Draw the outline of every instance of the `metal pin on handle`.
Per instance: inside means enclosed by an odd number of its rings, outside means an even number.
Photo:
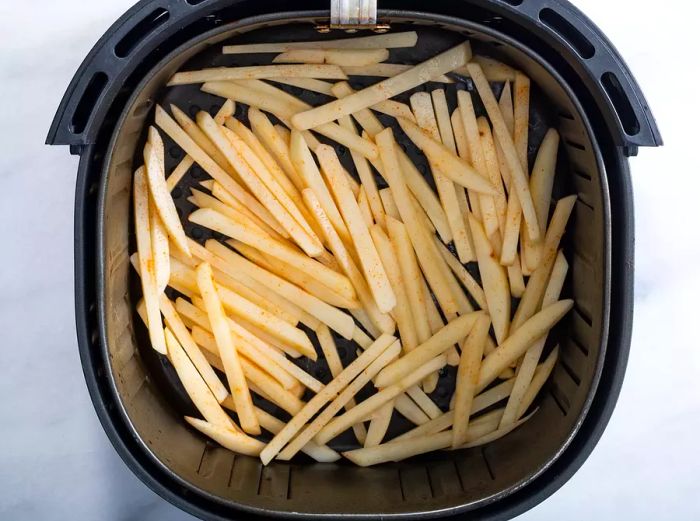
[[[355,29],[384,29],[377,25],[377,0],[331,0],[331,7],[330,28],[342,28],[350,30]]]

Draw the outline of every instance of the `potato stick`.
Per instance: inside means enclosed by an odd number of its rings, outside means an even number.
[[[525,291],[519,303],[512,322],[512,327],[518,328],[540,308],[547,282],[558,251],[560,241],[564,233],[567,222],[576,201],[576,196],[568,196],[558,201],[548,227],[544,242],[540,264],[528,281]]]
[[[301,450],[318,462],[327,463],[336,461],[340,458],[339,454],[325,445],[319,445],[312,441],[308,443]],[[256,415],[259,419],[261,427],[273,434],[278,433],[285,426],[283,422],[262,409],[255,407]],[[227,408],[235,412],[235,405],[230,397],[222,403],[223,407]]]
[[[386,216],[390,217],[396,220],[400,220],[399,212],[392,194],[390,188],[385,188],[381,190],[380,189],[379,194],[383,205],[385,209],[385,222],[386,220]]]
[[[523,396],[518,409],[517,416],[519,419],[526,412],[534,401],[537,395],[548,379],[558,358],[559,346],[557,345],[548,356],[545,361],[538,365],[531,382]]]
[[[430,420],[426,414],[405,394],[401,394],[393,400],[395,410],[401,415],[415,425],[421,425],[428,422]],[[376,414],[378,411],[374,411],[372,415]],[[391,403],[391,399],[390,401],[387,403]]]
[[[520,164],[522,168],[526,173],[529,171],[527,154],[530,101],[530,82],[529,78],[520,72],[516,72],[515,76],[513,92],[513,116],[514,120],[513,131],[513,141]]]
[[[242,202],[233,195],[222,185],[218,181],[214,181],[211,190],[213,196],[232,208],[240,214],[244,216],[274,238],[282,240],[288,239],[289,235],[279,223],[265,210],[265,213],[255,213]]]
[[[418,37],[415,31],[393,33],[331,40],[322,40],[303,42],[260,43],[223,46],[223,54],[266,53],[284,52],[296,49],[325,49],[332,48],[355,49],[394,48],[412,47],[416,44]]]
[[[372,344],[374,340],[367,335],[361,328],[355,327],[354,334],[353,332],[352,340],[356,342],[361,348],[366,349]]]
[[[361,212],[351,192],[343,174],[343,169],[333,148],[323,145],[316,149],[316,153],[333,192],[354,243],[365,277],[380,311],[386,313],[392,310],[396,304],[396,299],[381,261],[369,234],[369,231],[362,217]]]
[[[331,250],[356,290],[359,300],[373,324],[384,333],[393,334],[396,325],[389,315],[381,313],[378,308],[365,279],[344,245],[337,233],[333,228],[328,218],[312,190],[308,189],[304,191],[303,196],[311,212],[315,217],[322,230]]]
[[[441,254],[452,272],[459,280],[476,302],[481,309],[487,309],[487,305],[485,295],[483,290],[467,270],[449,250],[445,245],[436,240],[435,241]]]
[[[456,379],[455,400],[452,447],[456,448],[466,442],[469,428],[469,417],[475,392],[475,388],[478,378],[486,338],[489,333],[490,321],[488,315],[481,315],[478,319],[462,346],[461,356]]]
[[[502,234],[505,228],[505,223],[507,208],[507,200],[500,172],[497,155],[493,138],[488,122],[486,118],[481,117],[477,120],[481,141],[486,170],[488,176],[492,183],[496,188],[496,194],[493,198],[498,220],[499,228]]]
[[[374,220],[370,209],[365,190],[361,186],[359,194],[357,198],[357,203],[361,213],[361,215],[368,228],[374,225]]]
[[[241,363],[247,381],[264,392],[264,397],[291,415],[298,413],[302,408],[304,403],[293,394],[282,386],[273,378],[256,364],[241,356]]]
[[[298,382],[294,377],[278,364],[265,354],[261,354],[253,347],[241,339],[239,346],[239,354],[260,367],[273,378],[283,387],[288,390],[292,389]],[[192,337],[195,342],[206,350],[215,355],[219,356],[219,353],[214,336],[200,326],[195,325],[192,329]],[[274,353],[282,357],[282,355],[271,349],[270,353]],[[245,374],[245,366],[242,365]]]
[[[394,405],[395,401],[391,400],[377,410],[372,416],[363,447],[370,447],[378,445],[382,442],[391,421],[394,409]]]
[[[518,246],[519,234],[522,224],[522,212],[518,196],[513,190],[509,193],[505,222],[505,229],[503,237],[503,244],[501,248],[501,252],[500,261],[502,265],[510,266],[514,264],[517,253]]]
[[[193,427],[222,446],[238,454],[242,454],[250,456],[258,456],[264,445],[264,443],[235,430],[194,418],[185,416],[185,420]]]
[[[210,389],[220,404],[229,393],[209,364],[206,360],[176,311],[172,303],[165,295],[161,295],[160,300],[160,308],[164,315],[166,324],[177,340],[179,344],[184,350],[206,384]]]
[[[444,366],[446,362],[444,355],[440,355],[431,360],[411,374],[407,375],[392,385],[381,390],[343,414],[328,422],[322,430],[314,438],[317,443],[326,443],[347,429],[401,394],[429,374]]]
[[[506,267],[510,286],[511,296],[515,298],[521,298],[525,290],[525,284],[522,271],[521,272],[520,258],[516,253],[515,261],[513,265]]]
[[[372,137],[383,130],[384,127],[378,119],[369,108],[364,108],[352,114],[352,115],[366,132]],[[340,99],[352,94],[356,91],[346,82],[339,82],[333,85],[332,90],[333,95]]]
[[[412,65],[388,63],[380,63],[361,67],[351,66],[342,66],[343,71],[349,76],[365,76],[390,78],[406,72],[412,69]],[[428,81],[444,83],[454,83],[446,74],[437,74],[428,78]]]
[[[156,124],[162,129],[216,181],[233,196],[258,216],[264,216],[270,220],[274,220],[264,207],[229,175],[222,169],[192,140],[160,106],[156,106]]]
[[[247,433],[260,434],[259,424],[252,408],[252,402],[231,331],[212,280],[212,273],[210,265],[202,262],[197,269],[197,283],[205,304],[207,313],[226,372],[227,377],[233,398],[239,411],[239,417],[242,429]]]
[[[420,279],[421,291],[423,295],[422,299],[425,301],[425,308],[429,326],[429,330],[430,332],[426,340],[433,334],[440,330],[445,325],[443,320],[431,295],[430,290],[425,280],[421,275]]]
[[[533,240],[539,240],[539,227],[533,203],[528,184],[527,174],[523,168],[518,156],[513,140],[506,126],[494,95],[488,82],[479,64],[471,63],[467,65],[475,85],[493,126],[493,132],[496,139],[500,142],[511,176],[511,183],[514,188],[513,192],[517,194],[528,230]]]
[[[435,140],[418,126],[403,118],[398,118],[398,122],[403,130],[414,143],[419,148],[427,155],[433,166],[454,182],[462,186],[487,195],[493,194],[495,190],[489,181],[483,177],[468,163],[453,153],[441,143]]]
[[[279,77],[315,78],[328,79],[346,79],[347,75],[336,65],[311,64],[291,65],[270,65],[243,67],[221,67],[175,73],[166,85],[172,86],[215,81],[230,81],[242,79],[259,79]]]
[[[501,371],[517,359],[539,338],[555,325],[573,306],[573,300],[562,300],[543,309],[534,315],[515,331],[494,351],[483,360],[479,376],[479,380],[476,390],[480,391],[493,381]]]
[[[343,115],[351,114],[363,108],[369,107],[377,103],[391,98],[421,84],[428,78],[443,74],[463,65],[471,56],[471,50],[467,41],[434,57],[404,72],[375,84],[347,97],[295,115],[291,120],[296,129],[302,130],[313,128],[336,119]]]
[[[164,165],[160,161],[159,156],[164,144],[155,127],[149,127],[149,139],[144,148],[144,164],[149,193],[153,204],[166,230],[176,246],[189,255],[187,247],[185,234],[179,219],[176,208],[165,181]]]
[[[141,167],[135,172],[133,182],[135,227],[138,256],[138,264],[141,283],[148,320],[147,326],[152,347],[161,354],[167,354],[159,307],[159,295],[156,278],[154,258],[152,249],[149,210],[150,205],[145,168]]]
[[[309,401],[304,406],[270,442],[260,454],[262,463],[267,465],[322,407],[335,398],[353,380],[390,346],[397,339],[388,335],[383,335],[356,359]]]
[[[442,308],[447,313],[457,312],[457,305],[449,289],[448,284],[436,263],[440,253],[435,250],[427,231],[420,222],[410,199],[408,190],[399,170],[396,149],[396,145],[391,129],[387,129],[377,136],[377,141],[382,151],[381,155],[384,166],[384,174],[386,175],[402,219],[405,224],[412,232],[410,238],[422,269]]]
[[[558,152],[559,134],[555,129],[549,129],[544,138],[538,151],[530,180],[530,187],[542,238],[545,234],[550,205]],[[522,241],[523,257],[530,272],[534,271],[539,266],[542,244],[531,240],[526,231]]]
[[[212,159],[225,171],[234,176],[237,181],[238,179],[236,170],[232,170],[232,166],[211,140],[196,123],[191,119],[180,109],[175,105],[171,104],[170,107],[174,118],[180,126],[193,141]]]
[[[466,337],[478,317],[484,314],[483,312],[476,312],[464,315],[453,320],[426,341],[422,343],[413,350],[385,368],[378,376],[375,381],[375,385],[379,388],[385,387],[394,383],[435,357],[445,352],[452,346]]]
[[[351,399],[385,366],[399,355],[400,349],[400,343],[398,340],[393,343],[351,382],[343,390],[309,425],[300,432],[278,456],[279,460],[290,460],[298,451],[302,447],[319,433],[347,403]]]
[[[451,121],[458,154],[461,158],[473,164],[468,141],[461,116],[461,112],[458,106],[452,113]],[[468,200],[468,190],[461,186],[457,193],[461,212],[464,217],[466,222],[467,215],[470,211]],[[480,210],[478,207],[478,196],[475,194],[470,198],[474,204],[475,216],[479,219],[481,218]]]
[[[361,49],[357,50],[349,49],[332,49],[294,50],[285,52],[280,54],[273,59],[273,63],[322,63],[338,65],[365,66],[383,62],[390,57],[388,49],[379,49]]]
[[[208,422],[232,429],[237,429],[233,422],[221,407],[213,394],[170,330],[166,328],[164,334],[168,349],[168,356],[185,390],[197,409]]]
[[[474,311],[474,309],[461,286],[448,265],[445,259],[442,255],[438,254],[437,258],[438,260],[437,264],[449,286],[451,293],[454,297],[457,304],[457,312],[456,314],[445,312],[444,313],[448,321],[452,319],[457,314],[465,314]],[[435,243],[436,236],[434,239],[433,243]]]
[[[194,161],[189,155],[185,155],[185,156],[167,178],[166,183],[169,191],[173,192],[172,191],[182,179],[189,170],[194,163]]]
[[[389,238],[384,231],[379,225],[375,225],[370,229],[371,236],[380,256],[382,262],[386,269],[391,284],[397,298],[397,304],[394,310],[402,342],[403,350],[410,351],[418,345],[418,340],[415,323],[408,297],[407,292],[408,287],[405,283],[401,272],[400,265],[396,252]],[[410,249],[410,242],[408,246]]]
[[[208,114],[202,111],[197,116],[197,123],[225,156],[234,167],[243,181],[250,190],[304,251],[312,257],[321,253],[322,245],[292,202],[279,186],[257,158],[249,147],[234,133],[225,127],[218,126]]]
[[[416,385],[415,385],[406,389],[406,394],[425,412],[430,419],[433,419],[442,414],[442,412],[436,404]]]
[[[516,421],[520,403],[533,377],[539,360],[544,348],[547,336],[545,335],[528,348],[520,364],[513,389],[498,427],[503,427]],[[562,252],[560,251],[555,262],[541,307],[545,308],[558,301],[568,268],[567,262]]]
[[[478,263],[488,310],[491,318],[498,343],[502,343],[507,337],[509,332],[511,312],[511,295],[506,270],[496,259],[492,248],[481,225],[474,217],[470,216],[470,224],[476,250]]]
[[[474,55],[471,61],[480,65],[487,80],[491,82],[505,82],[507,83],[515,80],[516,69],[513,68],[493,58],[481,55]],[[466,66],[455,70],[455,73],[469,78],[472,75]]]
[[[306,312],[327,325],[346,339],[352,339],[355,331],[355,326],[351,317],[283,279],[255,265],[216,241],[211,240],[206,242],[206,248],[229,264],[230,268],[229,275],[240,272],[254,279],[297,305]]]
[[[167,232],[162,221],[153,205],[149,204],[149,215],[151,239],[151,247],[154,266],[157,293],[161,294],[166,289],[169,278],[169,260],[170,256]]]
[[[326,81],[310,78],[289,78],[277,77],[275,78],[269,78],[270,81],[299,88],[313,92],[327,95],[328,96],[333,96],[332,89],[333,84]]]
[[[198,209],[189,216],[190,221],[209,228],[263,251],[276,258],[292,265],[303,271],[344,297],[351,300],[355,297],[355,293],[348,279],[313,259],[309,258],[286,245],[267,236],[246,228],[244,223],[240,220],[236,221],[209,209]]]

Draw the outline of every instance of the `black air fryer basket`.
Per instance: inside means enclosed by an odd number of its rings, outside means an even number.
[[[345,463],[315,464],[303,460],[262,465],[258,459],[237,455],[208,442],[181,419],[191,409],[168,364],[154,354],[133,311],[138,292],[128,262],[133,243],[130,205],[132,173],[139,164],[145,129],[152,121],[155,102],[215,111],[223,100],[201,92],[197,85],[166,90],[165,83],[177,69],[267,63],[271,55],[221,56],[222,44],[344,37],[329,14],[327,0],[308,1],[292,10],[287,2],[272,0],[142,0],[118,20],[89,53],[70,85],[49,132],[48,144],[70,145],[71,153],[81,155],[77,179],[75,225],[76,317],[81,358],[86,379],[99,419],[118,452],[135,474],[161,496],[190,513],[208,519],[258,517],[414,519],[467,514],[473,519],[503,519],[513,517],[543,500],[566,482],[591,452],[612,414],[624,374],[630,344],[633,279],[633,211],[628,159],[641,146],[658,146],[662,142],[643,95],[614,47],[591,21],[564,0],[382,0],[377,23],[361,28],[359,34],[379,29],[418,31],[417,48],[392,50],[391,62],[417,63],[467,38],[478,52],[495,57],[525,71],[533,82],[530,135],[537,144],[549,126],[557,127],[562,139],[555,195],[579,194],[568,235],[567,253],[571,274],[567,290],[576,305],[561,327],[561,356],[532,419],[502,439],[481,448],[431,454],[397,463],[362,469]],[[166,139],[166,169],[171,170],[183,153]],[[173,193],[180,211],[189,213],[187,184]],[[187,183],[194,184],[207,176],[195,167]],[[449,397],[438,395],[435,400],[445,407]],[[310,370],[323,371],[323,362]]]

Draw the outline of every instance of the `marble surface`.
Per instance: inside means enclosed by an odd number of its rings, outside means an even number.
[[[99,2],[35,0],[31,3],[0,1],[0,122],[0,235],[3,262],[0,277],[0,520],[162,520],[193,519],[157,497],[136,479],[119,459],[100,427],[85,388],[75,340],[73,302],[73,194],[77,159],[65,149],[43,146],[50,120],[72,75],[95,41],[130,4],[130,0],[112,0]],[[697,478],[700,473],[700,455],[697,442],[700,425],[700,344],[693,334],[700,277],[696,262],[700,255],[700,236],[691,223],[699,223],[697,196],[700,186],[696,124],[700,115],[694,91],[698,84],[696,29],[694,16],[670,16],[692,5],[684,0],[666,0],[663,15],[648,3],[631,0],[580,0],[576,1],[621,50],[645,92],[667,143],[663,149],[644,149],[632,162],[637,220],[636,312],[632,354],[618,407],[598,447],[580,471],[555,495],[520,518],[524,520],[700,519]]]

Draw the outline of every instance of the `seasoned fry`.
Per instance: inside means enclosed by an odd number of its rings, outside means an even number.
[[[389,58],[389,53],[388,49],[376,48],[378,49],[300,49],[287,51],[278,55],[273,59],[273,63],[296,63],[327,64],[357,66],[365,66],[379,63],[384,61]]]
[[[430,419],[434,419],[442,414],[442,412],[439,408],[425,393],[418,385],[410,386],[406,391],[406,394],[423,410]]]
[[[310,78],[286,78],[279,77],[275,78],[271,78],[268,80],[278,83],[295,87],[330,96],[333,96],[332,88],[333,84],[326,81]]]
[[[298,65],[273,65],[242,67],[223,67],[176,73],[168,82],[168,86],[172,86],[213,81],[228,81],[244,79],[260,79],[280,77],[295,78],[346,79],[347,76],[338,65],[306,64]]]
[[[421,425],[431,420],[406,394],[401,394],[394,399],[394,407],[397,412],[415,425]],[[375,415],[379,411],[374,411],[371,416]]]
[[[232,168],[232,166],[221,152],[197,124],[196,122],[191,119],[180,109],[175,105],[171,103],[170,107],[174,118],[180,126],[193,141],[212,159],[225,171],[232,175],[238,181],[237,173]]]
[[[558,358],[559,346],[557,345],[552,351],[542,364],[539,364],[530,384],[522,399],[517,413],[517,417],[520,418],[529,408],[551,373]]]
[[[265,444],[236,430],[191,417],[185,416],[185,419],[190,425],[218,443],[222,446],[234,452],[250,456],[258,456]]]
[[[351,114],[397,95],[421,84],[426,77],[431,77],[451,71],[467,62],[471,56],[471,50],[469,44],[465,42],[430,59],[404,72],[375,84],[347,97],[298,114],[292,117],[292,123],[296,129],[303,130],[313,128],[336,119],[341,116]]]
[[[450,269],[466,289],[481,309],[487,309],[487,304],[484,291],[463,265],[456,259],[445,245],[436,240],[434,240],[442,256],[445,260]]]
[[[489,124],[486,118],[481,117],[477,119],[478,129],[480,134],[486,174],[496,189],[496,193],[493,198],[493,202],[497,217],[497,222],[501,235],[505,228],[505,224],[507,209],[507,200],[501,176],[495,145]],[[500,249],[500,240],[498,244]]]
[[[223,47],[223,54],[266,53],[286,52],[297,49],[361,49],[394,48],[412,47],[416,44],[418,36],[415,31],[402,32],[350,38],[301,42],[265,43],[234,45],[227,45]]]
[[[384,63],[378,63],[378,64],[359,67],[355,66],[342,66],[343,71],[349,76],[365,76],[391,78],[410,70],[413,66],[404,64]],[[428,81],[444,83],[453,83],[453,80],[444,74],[438,74],[429,78]]]
[[[380,444],[385,436],[391,420],[394,411],[395,401],[389,401],[375,412],[372,416],[363,447],[372,447]]]

